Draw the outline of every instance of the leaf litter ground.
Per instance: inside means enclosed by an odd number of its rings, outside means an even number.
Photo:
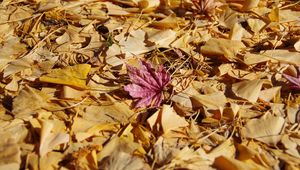
[[[114,170],[129,169],[229,169],[298,169],[300,165],[300,116],[299,112],[300,22],[300,3],[296,0],[280,1],[260,0],[104,0],[5,0],[0,2],[0,68],[1,74],[0,91],[0,133],[2,137],[0,144],[0,169],[110,169]]]

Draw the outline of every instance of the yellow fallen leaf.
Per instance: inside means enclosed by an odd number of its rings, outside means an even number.
[[[63,132],[55,133],[52,132],[53,129],[55,125],[53,122],[49,121],[44,121],[42,122],[41,133],[40,142],[39,153],[41,157],[45,156],[48,152],[52,151],[56,146],[69,142],[69,135]]]
[[[259,19],[255,19],[251,18],[247,20],[247,22],[251,30],[255,33],[259,33],[259,30],[260,32],[262,28],[266,25],[265,22]]]
[[[21,152],[20,147],[17,143],[14,138],[7,136],[2,136],[5,137],[1,139],[0,144],[0,169],[4,169],[3,165],[7,165],[11,164],[10,166],[16,167],[20,168],[21,160]],[[6,168],[8,168],[7,166]]]
[[[231,158],[233,158],[235,155],[236,150],[234,146],[233,140],[232,139],[228,139],[226,140],[218,146],[216,147],[210,152],[206,154],[205,152],[200,152],[202,156],[212,161],[216,159],[218,157],[222,155],[225,155]]]
[[[148,39],[150,41],[154,43],[155,43],[156,47],[159,48],[163,47],[164,48],[169,48],[170,43],[174,41],[176,38],[176,32],[172,30],[168,29],[164,30],[151,29],[150,31],[147,31]]]
[[[295,50],[299,52],[300,52],[300,40],[298,40],[294,45]]]
[[[0,49],[0,55],[1,53],[0,62],[0,71],[1,71],[6,67],[9,62],[14,61],[14,58],[23,53],[26,52],[26,46],[20,42],[19,38],[11,37],[10,39],[5,42],[2,42],[3,44]]]
[[[299,66],[300,66],[300,53],[298,52],[292,52],[288,50],[285,50],[280,49],[276,50],[268,50],[260,54],[270,58],[270,60],[276,60],[283,63],[293,64]]]
[[[82,90],[78,90],[68,86],[63,86],[63,92],[62,97],[64,98],[77,100],[82,99],[85,95],[86,97],[87,91]]]
[[[87,76],[91,68],[91,65],[87,64],[80,64],[78,65],[72,66],[68,66],[62,69],[53,69],[47,74],[40,77],[40,81],[45,82],[57,84],[69,85],[74,87],[81,88],[86,88],[86,82]]]
[[[87,112],[83,115],[83,117],[84,119],[92,121],[95,121],[99,123],[111,123],[120,122],[125,123],[129,121],[129,120],[134,114],[133,110],[129,109],[131,108],[123,102],[114,100],[112,97],[109,97],[110,102],[106,104],[98,106],[92,105],[87,107],[85,111]]]
[[[184,118],[179,116],[174,110],[171,106],[167,105],[163,105],[163,109],[159,110],[148,119],[147,121],[152,129],[154,129],[158,130],[157,126],[158,127],[162,127],[163,132],[165,133],[171,130],[178,129],[176,128],[188,126],[189,124]]]
[[[146,34],[146,32],[140,29],[138,30],[136,30],[129,32],[129,36],[128,37],[124,36],[119,42],[119,43],[121,47],[121,51],[127,56],[125,57],[130,57],[142,54],[150,51],[154,49],[154,47],[148,47],[145,42]]]
[[[271,22],[279,22],[279,8],[273,8],[269,14],[268,15],[269,18]]]
[[[198,92],[199,93],[194,93],[192,97],[193,101],[192,99],[193,106],[197,108],[197,107],[204,106],[208,108],[209,109],[217,110],[224,107],[227,102],[227,99],[223,92],[218,92],[212,93],[210,94],[202,95]]]
[[[248,163],[237,160],[233,158],[230,158],[226,156],[221,156],[217,158],[216,158],[214,162],[214,166],[221,170],[259,170],[266,170],[268,169],[263,167],[253,162],[251,163],[248,162]]]
[[[50,170],[59,169],[60,165],[59,167],[59,162],[61,161],[64,156],[65,155],[59,152],[49,152],[49,154],[45,155],[46,156],[40,158],[39,163],[39,169],[45,169]]]
[[[37,90],[28,86],[24,88],[20,93],[13,101],[13,108],[12,113],[18,117],[20,117],[28,115],[35,114],[35,111],[46,107],[49,105],[48,101],[50,98],[49,96],[41,91]],[[23,102],[25,101],[31,101],[29,102]]]
[[[242,10],[247,11],[253,8],[257,7],[258,4],[260,0],[245,0],[243,4],[243,6]]]
[[[271,60],[272,61],[277,61],[273,59],[271,59],[271,58],[264,55],[259,54],[247,53],[246,53],[244,57],[244,60],[245,64],[249,65],[261,63]]]
[[[237,58],[236,56],[239,51],[244,48],[245,48],[245,45],[240,41],[234,40],[230,40],[218,38],[211,38],[211,39],[207,41],[205,45],[201,47],[201,53],[205,55],[212,56],[224,56],[227,60],[231,61],[235,61]]]
[[[254,119],[252,119],[248,121],[241,131],[242,135],[243,136],[247,138],[252,138],[270,145],[275,144],[280,141],[281,137],[281,133],[285,122],[284,118],[280,117],[270,116],[266,118]]]
[[[177,103],[182,106],[190,108],[192,108],[192,104],[191,97],[194,95],[192,94],[198,93],[196,89],[192,86],[189,86],[188,88],[181,92],[177,94],[172,97],[172,101],[176,102]]]
[[[185,22],[182,18],[172,16],[172,15],[169,16],[159,21],[155,21],[150,24],[152,26],[156,28],[163,29],[172,29],[177,28]]]
[[[137,0],[138,4],[138,6],[144,10],[146,11],[144,12],[148,12],[152,11],[160,5],[160,0]]]
[[[259,97],[261,99],[265,101],[269,102],[276,97],[276,96],[280,91],[281,87],[279,85],[278,87],[274,87],[269,89],[263,90],[260,92]]]
[[[244,81],[243,81],[236,83],[232,85],[232,90],[236,96],[240,97],[244,99],[246,99],[251,102],[256,102],[257,98],[258,99],[261,89],[262,85],[264,81],[262,80],[252,80],[250,81],[246,80]]]

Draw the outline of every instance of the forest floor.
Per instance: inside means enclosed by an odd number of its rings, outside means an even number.
[[[108,169],[112,170],[177,169],[220,169],[229,170],[276,169],[297,170],[300,166],[300,39],[300,1],[293,0],[132,0],[4,0],[0,2],[0,92],[0,136],[0,169],[41,169],[45,170],[58,169]]]

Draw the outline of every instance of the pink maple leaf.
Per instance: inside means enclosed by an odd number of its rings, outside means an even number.
[[[163,91],[164,87],[166,87],[170,80],[170,76],[161,64],[156,71],[151,64],[144,61],[141,61],[140,65],[142,66],[139,69],[131,66],[127,65],[128,73],[132,84],[127,85],[124,87],[125,91],[129,92],[130,96],[137,100],[135,107],[146,107],[148,106],[159,107],[163,99]]]
[[[297,75],[297,77],[289,76],[291,75],[283,74],[283,75],[291,84],[290,88],[291,87],[293,89],[300,90],[300,68],[298,68]]]

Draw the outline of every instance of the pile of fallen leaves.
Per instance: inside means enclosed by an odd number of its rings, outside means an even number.
[[[300,1],[294,0],[106,0],[1,0],[0,5],[0,103],[0,169],[46,169],[109,169],[113,170],[176,169],[224,169],[228,170],[273,169],[298,169],[300,165],[300,39]]]

